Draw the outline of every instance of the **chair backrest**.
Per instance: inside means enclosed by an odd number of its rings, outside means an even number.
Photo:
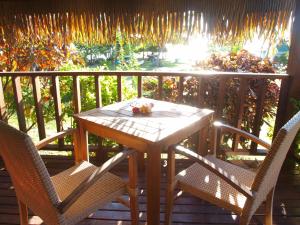
[[[48,224],[46,221],[52,221],[56,224],[60,224],[59,220],[59,216],[55,207],[60,202],[44,163],[38,153],[36,148],[31,139],[28,135],[16,129],[1,121],[0,122],[0,152],[13,183],[18,199],[27,205],[35,214],[39,216]]]
[[[300,128],[300,112],[299,112],[291,118],[279,131],[277,135],[272,144],[271,149],[259,169],[257,173],[252,186],[252,190],[256,192],[255,199],[251,205],[252,205],[249,210],[250,215],[254,215],[255,211],[266,198],[267,194],[276,186],[277,180],[282,166],[288,152],[295,137]]]

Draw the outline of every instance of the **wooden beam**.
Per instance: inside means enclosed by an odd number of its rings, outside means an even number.
[[[41,98],[40,83],[39,77],[37,76],[33,77],[32,78],[33,94],[34,98],[35,108],[36,113],[38,130],[39,134],[39,139],[41,140],[45,138],[46,136],[44,119],[43,114],[43,106]]]

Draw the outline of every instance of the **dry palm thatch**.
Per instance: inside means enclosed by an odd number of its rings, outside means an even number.
[[[97,43],[110,43],[115,41],[116,32],[122,32],[128,39],[154,42],[161,44],[179,39],[184,39],[195,33],[205,34],[220,42],[225,41],[238,41],[252,36],[254,32],[258,32],[266,38],[272,38],[274,34],[283,30],[287,27],[295,6],[295,0],[0,0],[0,37],[5,40],[21,38],[25,36],[30,37],[51,36],[55,35],[60,37],[63,43],[74,41],[85,41]]]

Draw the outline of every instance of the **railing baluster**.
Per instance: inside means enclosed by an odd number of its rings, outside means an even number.
[[[161,100],[162,99],[163,91],[163,76],[161,75],[159,76],[158,77],[158,99]]]
[[[98,108],[102,107],[102,100],[101,89],[100,76],[96,75],[94,77],[95,81],[95,85],[96,97],[96,107]]]
[[[103,138],[99,137],[97,139],[97,144],[98,144],[96,152],[96,162],[100,165],[106,161],[107,159],[107,153],[105,149],[103,147]],[[100,77],[99,75],[95,75],[94,77],[95,81],[96,101],[96,108],[98,108],[102,107],[102,101],[101,88]]]
[[[184,77],[182,76],[179,77],[178,90],[178,97],[177,101],[180,103],[184,102],[183,101],[184,84]]]
[[[204,91],[205,87],[204,82],[204,78],[198,78],[198,93],[197,91],[198,99],[198,105],[199,107],[203,107],[204,105]]]
[[[26,125],[25,117],[24,112],[24,107],[22,93],[21,86],[20,77],[14,76],[16,77],[12,77],[13,88],[14,92],[14,97],[16,105],[17,117],[18,117],[19,129],[24,132],[27,132]]]
[[[262,125],[264,101],[265,101],[265,96],[267,89],[267,81],[266,79],[263,79],[259,80],[259,86],[258,95],[256,103],[256,114],[254,120],[253,126],[253,130],[252,134],[256,136],[259,136],[260,130]],[[253,142],[251,142],[250,153],[253,154],[257,153],[257,144]]]
[[[137,78],[138,78],[137,86],[138,96],[139,98],[142,97],[142,76],[140,75],[139,74]]]
[[[223,110],[225,102],[225,94],[226,82],[226,78],[220,78],[219,81],[218,95],[217,99],[216,110],[216,119],[221,119],[223,114]]]
[[[32,79],[33,92],[35,107],[36,115],[37,119],[37,123],[39,135],[40,140],[45,138],[46,136],[44,119],[43,114],[43,106],[41,98],[40,83],[40,81],[39,76],[33,76]]]
[[[235,126],[239,129],[241,128],[242,119],[243,119],[244,108],[244,104],[246,96],[246,93],[248,85],[248,79],[246,79],[240,78],[240,85],[238,95],[239,97],[237,103],[237,113],[236,122]],[[232,150],[235,151],[238,149],[238,145],[240,140],[240,135],[235,135],[233,139]]]
[[[74,75],[76,76],[73,76],[73,93],[74,109],[74,113],[76,114],[81,112],[81,100],[80,83],[80,77],[78,75]]]
[[[3,89],[2,80],[0,77],[0,120],[7,122],[8,118],[7,117],[7,113],[5,101]]]
[[[117,86],[118,100],[119,102],[122,101],[122,76],[121,75],[117,75]]]
[[[59,77],[54,75],[53,77],[52,75],[52,94],[54,102],[55,110],[55,117],[57,132],[59,132],[63,130],[62,119],[62,112],[61,99],[59,81]],[[64,141],[63,139],[59,139],[59,148],[60,148],[64,145]]]

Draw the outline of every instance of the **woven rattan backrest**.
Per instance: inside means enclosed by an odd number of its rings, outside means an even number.
[[[56,193],[47,170],[30,137],[26,134],[12,127],[1,121],[0,122],[0,152],[13,183],[18,199],[25,203],[33,212],[39,216],[45,221],[49,221],[58,224],[59,217],[54,206],[58,204],[59,200]]]
[[[267,195],[272,189],[276,185],[279,174],[283,163],[289,150],[292,143],[296,135],[300,128],[300,112],[299,112],[291,119],[281,128],[273,142],[271,149],[264,161],[260,167],[255,178],[252,186],[252,190],[256,192],[255,199],[252,205],[250,210],[250,214],[253,214],[260,204],[265,200]]]

